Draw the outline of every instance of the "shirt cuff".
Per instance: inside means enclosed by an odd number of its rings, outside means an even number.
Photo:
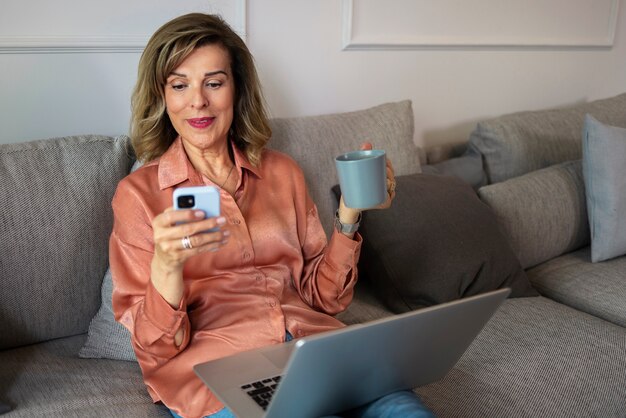
[[[144,313],[149,321],[157,328],[167,335],[173,336],[181,326],[183,320],[187,315],[186,297],[183,295],[179,306],[176,310],[168,303],[156,289],[150,279],[147,289],[144,301]]]
[[[346,268],[351,269],[356,266],[360,253],[363,239],[357,231],[352,238],[350,238],[334,229],[329,243],[327,256],[332,264],[338,266],[343,266]]]

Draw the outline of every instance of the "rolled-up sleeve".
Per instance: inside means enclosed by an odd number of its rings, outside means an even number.
[[[357,232],[352,239],[334,230],[328,243],[316,207],[307,192],[306,201],[306,222],[302,245],[304,260],[303,272],[300,278],[295,280],[295,284],[301,297],[313,308],[332,315],[338,314],[346,309],[352,300],[358,276],[357,265],[361,248],[362,238]]]
[[[146,208],[145,202],[137,202],[138,195],[123,181],[119,186],[113,201],[114,225],[109,244],[110,262],[114,285],[112,301],[115,318],[130,331],[134,348],[138,357],[143,357],[145,361],[159,363],[175,356],[186,347],[189,341],[190,328],[185,295],[177,309],[169,305],[154,287],[150,279],[151,264],[153,256],[152,229],[149,214],[140,208]],[[182,344],[178,347],[174,342],[174,336],[182,326],[184,334]]]

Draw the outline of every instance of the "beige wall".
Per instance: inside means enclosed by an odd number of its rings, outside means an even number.
[[[416,131],[415,143],[427,147],[465,141],[476,121],[488,117],[521,110],[540,109],[610,96],[626,91],[626,13],[623,7],[618,11],[614,47],[444,47],[401,50],[342,50],[342,0],[248,0],[245,12],[247,20],[247,41],[256,59],[272,115],[277,117],[309,115],[356,110],[389,101],[408,99],[413,101]],[[0,127],[0,143],[82,133],[118,134],[127,132],[129,109],[128,100],[135,76],[139,52],[17,53],[5,50],[0,56]],[[49,19],[53,16],[34,16],[40,19]]]

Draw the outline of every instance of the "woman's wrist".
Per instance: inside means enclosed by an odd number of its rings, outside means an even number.
[[[335,222],[335,226],[336,230],[351,239],[355,236],[354,235],[358,228],[361,217],[361,211],[357,209],[354,209],[346,207],[343,201],[341,197],[339,207],[335,215],[336,217]]]
[[[337,214],[339,219],[341,223],[346,224],[355,224],[359,220],[361,213],[360,209],[355,209],[346,207],[343,201],[343,198],[341,198]]]
[[[182,278],[182,269],[174,269],[166,268],[153,258],[151,265],[151,280],[154,287],[161,296],[175,309],[180,305],[180,301],[182,298],[184,286]]]

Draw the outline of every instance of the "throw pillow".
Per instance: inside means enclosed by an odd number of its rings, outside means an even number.
[[[455,177],[421,174],[396,177],[396,197],[390,209],[364,211],[360,231],[363,237],[362,253],[359,264],[359,272],[374,285],[378,295],[388,308],[397,313],[445,302],[505,287],[512,288],[511,297],[534,296],[538,294],[532,287],[506,239],[500,230],[495,216],[489,208],[479,200],[471,186]]]
[[[8,412],[12,410],[11,406],[2,402],[0,402],[0,414],[3,414]]]
[[[91,321],[89,327],[87,340],[79,352],[79,357],[84,358],[103,358],[119,360],[136,361],[136,357],[131,344],[131,336],[129,331],[123,326],[115,320],[112,307],[112,294],[113,286],[110,268],[106,272],[101,287],[101,304],[98,311]],[[136,161],[130,171],[132,172],[141,167],[142,163]]]
[[[591,252],[592,262],[598,262],[626,254],[626,224],[624,220],[626,213],[626,129],[602,124],[591,116],[587,114],[583,134],[583,173],[585,184],[591,239]]]
[[[495,213],[499,223],[513,250],[524,269],[529,268],[564,254],[589,245],[590,239],[581,161],[577,160],[555,165],[501,182],[483,187],[478,190],[478,195],[491,209]]]
[[[110,269],[108,269],[103,280],[101,291],[101,306],[89,325],[87,340],[79,352],[79,357],[84,358],[105,358],[119,360],[136,361],[136,357],[131,344],[131,336],[129,331],[119,323],[115,321],[112,306],[112,294],[113,284]]]

